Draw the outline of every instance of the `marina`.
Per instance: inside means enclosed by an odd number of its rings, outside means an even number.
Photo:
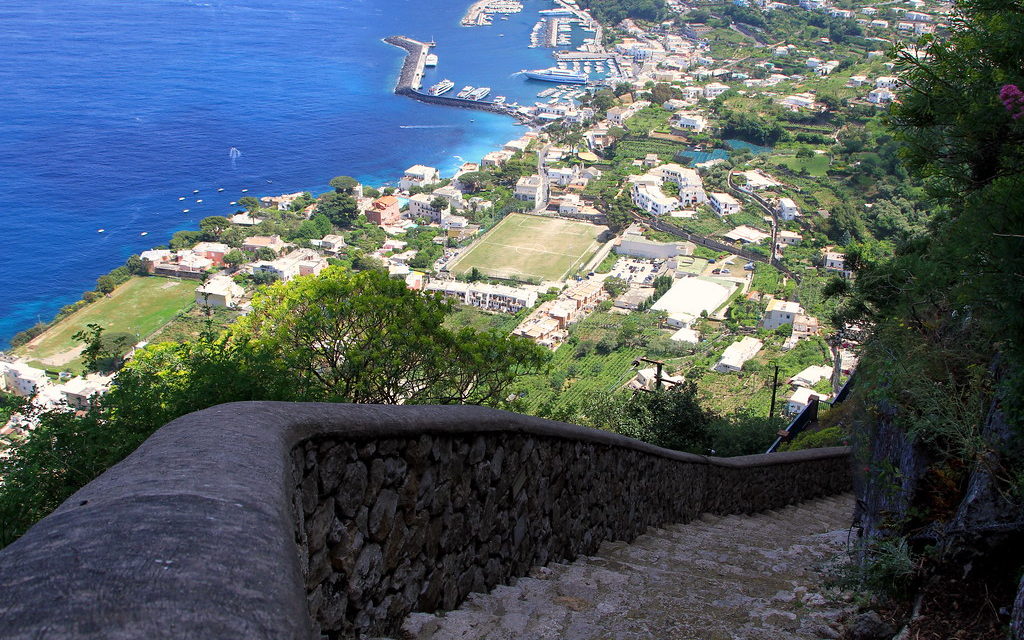
[[[487,101],[483,99],[490,93],[490,87],[475,87],[471,85],[464,86],[454,98],[421,90],[425,54],[435,43],[424,43],[405,36],[389,36],[383,41],[406,51],[406,58],[402,66],[395,89],[395,93],[423,102],[453,107],[474,109],[507,115],[514,117],[522,122],[527,122],[532,118],[520,108],[518,104],[505,101]],[[433,86],[443,85],[444,81]]]
[[[493,22],[493,14],[512,14],[521,12],[523,9],[523,4],[517,0],[480,0],[471,6],[461,21],[462,26],[490,26]],[[501,19],[507,19],[504,15]]]

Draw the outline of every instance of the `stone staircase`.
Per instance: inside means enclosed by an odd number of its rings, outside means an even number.
[[[704,516],[688,524],[652,529],[631,543],[604,543],[596,556],[580,558],[570,564],[555,563],[535,569],[512,586],[499,586],[488,594],[472,594],[459,609],[442,614],[412,614],[405,622],[399,638],[445,640],[563,639],[568,640],[770,640],[839,638],[837,619],[852,608],[847,603],[831,601],[822,594],[820,567],[843,556],[853,509],[853,498],[848,495],[816,500],[750,516]]]

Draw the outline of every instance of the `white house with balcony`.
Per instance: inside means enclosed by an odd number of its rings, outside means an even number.
[[[631,192],[633,203],[638,207],[654,215],[664,215],[681,207],[680,199],[674,197],[665,195],[661,190],[660,186],[637,183],[634,184]]]
[[[514,194],[515,198],[519,200],[533,203],[535,207],[542,207],[547,200],[546,185],[544,178],[535,174],[535,175],[520,177],[515,186]]]
[[[802,308],[797,302],[788,301],[777,299],[773,299],[769,303],[762,319],[762,325],[764,329],[773,330],[785,325],[792,325],[796,317],[804,312]]]
[[[426,187],[441,181],[440,172],[435,168],[422,165],[414,165],[405,171],[403,176],[398,183],[399,189],[407,191],[414,187]]]
[[[895,100],[895,96],[892,91],[887,88],[876,88],[869,92],[867,99],[871,104],[887,104],[892,102]]]
[[[788,221],[793,220],[800,215],[799,209],[795,202],[791,198],[783,197],[778,202],[777,209],[777,213],[780,219]]]
[[[824,268],[828,271],[838,272],[843,278],[849,278],[852,276],[852,272],[845,266],[845,255],[840,252],[834,252],[830,251],[825,253],[824,264]]]
[[[708,195],[709,199],[709,203],[713,210],[720,216],[729,215],[741,211],[741,203],[734,197],[728,193],[718,192],[713,192]]]
[[[705,85],[703,89],[705,98],[710,99],[716,98],[723,93],[729,90],[729,86],[721,83],[713,82]]]
[[[43,370],[35,368],[23,362],[0,362],[0,387],[13,395],[25,398],[30,398],[51,383]]]

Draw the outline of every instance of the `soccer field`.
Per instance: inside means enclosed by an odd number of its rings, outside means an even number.
[[[563,280],[582,266],[599,247],[598,237],[607,227],[581,222],[511,213],[451,265],[450,270],[457,274],[465,273],[475,267],[488,276],[506,279],[526,280],[532,278],[548,281]]]

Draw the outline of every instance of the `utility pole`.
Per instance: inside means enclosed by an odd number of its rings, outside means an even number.
[[[636,367],[640,362],[644,362],[656,365],[656,390],[661,391],[663,380],[663,369],[665,364],[663,361],[648,359],[650,358],[642,357],[637,359],[632,363]]]
[[[776,400],[777,386],[779,370],[778,364],[774,362],[770,363],[774,366],[774,371],[772,387],[772,395],[768,419],[773,419],[774,415]]]

